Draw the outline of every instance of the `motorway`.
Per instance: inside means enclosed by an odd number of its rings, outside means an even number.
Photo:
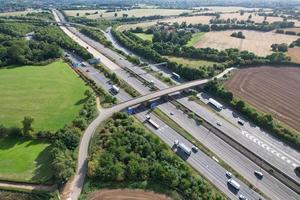
[[[230,150],[229,146],[222,143],[221,139],[215,138],[213,134],[206,134],[206,139],[204,139],[205,145],[209,147],[210,146],[214,146],[209,148],[225,161],[231,165],[244,176],[253,184],[256,185],[258,182],[253,175],[253,171],[258,168],[258,167],[242,155],[234,150]],[[289,189],[284,186],[274,178],[270,177],[269,182],[267,177],[270,176],[265,171],[265,176],[263,180],[259,182],[261,186],[260,189],[266,194],[273,199],[283,199],[284,197],[291,196],[291,199],[297,199],[299,196]],[[176,114],[177,122],[187,122],[187,120],[182,120],[185,116],[181,114]],[[141,90],[143,86],[140,86],[140,89],[136,89],[143,94],[148,93],[148,87]],[[168,109],[166,105],[172,106],[168,104],[160,105],[160,109],[161,109],[168,113]],[[192,134],[199,133],[199,126],[192,131],[188,131]],[[236,157],[241,157],[244,162],[236,162]],[[120,76],[127,81],[125,76],[130,77],[126,72],[125,75]],[[210,145],[210,143],[205,141],[218,141],[214,143],[211,143],[216,145]],[[221,150],[227,150],[228,155],[223,158],[226,151]],[[190,125],[188,128],[185,123],[184,129],[190,128]],[[207,130],[203,130],[203,133],[207,133]],[[139,85],[142,85],[141,82],[137,81]],[[91,50],[90,46],[88,50]],[[154,78],[150,76],[150,78],[156,79]],[[203,144],[203,140],[199,140],[202,142]],[[280,188],[275,190],[274,188]],[[96,73],[95,71],[91,73]],[[144,74],[148,76],[150,75]],[[191,120],[188,121],[191,122]]]
[[[201,173],[205,172],[204,175],[206,178],[216,186],[225,194],[231,199],[237,199],[237,195],[242,194],[246,196],[250,199],[257,199],[262,198],[257,193],[252,190],[247,186],[236,178],[233,178],[240,183],[241,187],[240,191],[236,192],[231,187],[226,184],[228,179],[225,174],[226,170],[215,161],[199,150],[197,153],[194,153],[189,157],[186,160],[191,166]],[[92,122],[86,131],[81,141],[80,152],[88,147],[87,140],[92,136],[91,132],[93,132],[97,126],[96,124],[100,123],[106,119],[114,113],[122,110],[133,105],[136,105],[136,101],[127,95],[121,88],[120,91],[116,96],[121,103],[109,109],[101,110],[100,115],[96,118],[96,122]],[[148,111],[142,111],[135,115],[138,119],[142,122],[154,133],[159,137],[168,145],[172,148],[175,140],[177,139],[190,147],[192,146],[192,144],[154,115],[150,114],[152,119],[162,127],[158,129],[154,129],[149,123],[145,123],[145,117]],[[75,181],[73,192],[71,195],[71,199],[75,199],[80,193],[80,187],[83,183],[84,177],[82,176],[76,176]],[[87,149],[80,154],[78,165],[84,167],[80,167],[78,171],[82,174],[86,168],[86,162],[83,161],[85,156],[87,156]],[[92,79],[96,73],[100,78],[101,74],[95,71],[92,71],[93,67],[89,65],[86,67],[80,67],[80,70],[87,73],[85,74]],[[111,86],[108,79],[102,75],[100,82],[99,79],[95,79],[97,85],[104,87],[108,92]],[[74,62],[80,62],[81,60],[77,58],[72,54],[68,57]],[[136,99],[143,99],[148,96],[155,94],[161,94],[161,90],[144,96],[139,97]],[[90,72],[86,72],[87,68]],[[170,88],[165,91],[172,89]],[[173,93],[173,90],[170,92]]]

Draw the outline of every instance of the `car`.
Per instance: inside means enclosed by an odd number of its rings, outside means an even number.
[[[228,171],[226,171],[225,174],[228,178],[232,178],[232,173]]]
[[[222,123],[221,122],[217,122],[218,127],[219,126],[222,126]]]
[[[192,147],[193,152],[198,152],[199,149],[197,148],[199,147],[193,146]]]
[[[150,115],[146,115],[146,120],[148,120],[152,117]]]
[[[300,166],[297,166],[294,171],[295,171],[296,175],[299,176],[300,176]]]
[[[263,178],[263,173],[259,171],[254,171],[254,174],[259,178]]]
[[[240,200],[247,200],[247,199],[244,195],[240,194],[239,197]]]
[[[238,124],[242,125],[243,127],[244,123],[242,120],[238,120]]]
[[[174,143],[176,145],[180,144],[179,143],[179,140],[175,140]]]
[[[91,72],[88,70],[86,70],[86,72]]]
[[[172,112],[170,112],[170,115],[174,115],[174,113]]]

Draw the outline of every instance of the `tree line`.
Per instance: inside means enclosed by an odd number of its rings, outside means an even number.
[[[276,137],[294,147],[298,150],[300,150],[300,138],[299,134],[295,131],[287,128],[283,126],[274,120],[271,115],[257,110],[252,106],[241,100],[233,96],[233,95],[230,91],[226,91],[220,82],[215,80],[210,82],[205,85],[204,90],[210,94],[219,98],[224,102],[229,105],[236,110],[241,113],[257,125],[263,128]]]
[[[272,54],[265,57],[261,57],[257,56],[253,53],[246,51],[240,51],[237,49],[232,48],[220,51],[216,49],[208,48],[200,48],[190,47],[174,44],[170,42],[164,42],[146,43],[142,40],[135,40],[134,34],[127,31],[123,32],[119,32],[114,28],[112,28],[112,33],[115,38],[124,46],[133,52],[143,57],[158,63],[167,62],[166,67],[182,76],[183,77],[188,80],[192,80],[202,78],[210,77],[214,75],[216,70],[223,69],[232,66],[237,66],[269,64],[289,63],[291,59],[280,52],[276,52]],[[162,55],[169,55],[179,57],[196,59],[212,61],[221,63],[215,65],[211,68],[190,68],[170,61],[166,58],[162,57]]]
[[[194,174],[188,166],[181,160],[163,143],[159,139],[144,128],[131,117],[124,113],[115,113],[103,126],[103,127],[96,132],[94,137],[91,142],[90,154],[88,165],[88,177],[94,182],[113,182],[117,183],[128,182],[145,182],[163,186],[176,191],[186,199],[223,199],[223,197],[204,179]]]

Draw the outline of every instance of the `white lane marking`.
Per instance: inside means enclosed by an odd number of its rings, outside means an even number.
[[[267,144],[261,141],[253,135],[250,134],[246,131],[242,131],[242,134],[247,137],[247,138],[255,143],[256,143],[263,148],[275,155],[281,159],[285,161],[289,164],[290,164],[294,167],[299,166],[295,163],[291,163],[293,162],[285,156],[282,155],[278,152],[272,148]]]

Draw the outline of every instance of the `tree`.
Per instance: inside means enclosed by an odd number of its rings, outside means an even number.
[[[116,13],[115,12],[114,17],[117,17],[119,15]]]
[[[76,14],[77,18],[80,14],[78,13]]]
[[[27,117],[29,116],[25,117],[24,118],[22,122],[23,126],[22,132],[24,137],[25,136],[30,136],[31,132],[34,130],[32,126],[32,124],[34,121],[35,120],[31,117]]]
[[[240,13],[241,16],[243,16],[245,11],[243,10],[241,10]]]

